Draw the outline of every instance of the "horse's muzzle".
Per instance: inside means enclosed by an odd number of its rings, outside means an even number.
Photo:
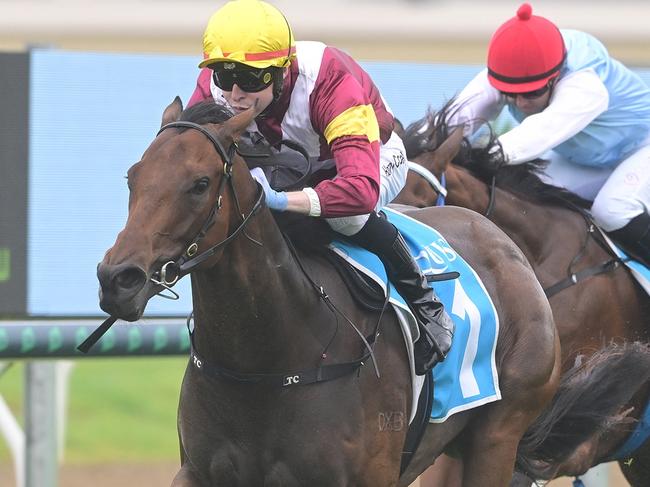
[[[100,263],[97,270],[97,274],[100,285],[100,307],[109,314],[128,321],[134,321],[140,318],[144,310],[147,300],[144,290],[148,280],[146,272],[139,267],[131,264],[125,264],[112,265]]]

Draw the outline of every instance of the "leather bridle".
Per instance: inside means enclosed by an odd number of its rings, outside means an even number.
[[[214,255],[219,250],[227,245],[243,232],[248,239],[261,246],[261,244],[245,233],[244,229],[261,206],[265,196],[262,186],[257,182],[258,193],[254,204],[249,214],[245,216],[242,212],[233,181],[233,158],[238,146],[233,142],[226,150],[219,140],[209,131],[204,127],[196,123],[185,121],[176,121],[162,126],[158,132],[157,136],[165,130],[171,128],[187,128],[200,131],[209,139],[224,163],[224,176],[221,180],[218,190],[216,203],[198,234],[194,238],[180,257],[164,264],[158,272],[154,273],[150,280],[162,290],[170,291],[173,296],[159,294],[169,299],[178,299],[178,295],[170,289],[180,278],[190,273],[198,266]],[[231,187],[238,214],[242,216],[242,220],[238,227],[226,238],[198,254],[199,243],[205,236],[213,224],[218,213],[222,206],[223,192],[227,184]],[[118,317],[110,316],[83,342],[77,347],[80,352],[87,353],[94,344],[101,338],[116,321]]]
[[[248,216],[243,216],[232,179],[232,159],[237,148],[235,142],[226,150],[217,138],[202,126],[192,122],[178,121],[163,125],[157,135],[169,128],[188,128],[200,131],[210,140],[224,163],[224,174],[218,190],[217,202],[200,231],[177,260],[167,262],[150,280],[155,284],[171,292],[177,297],[171,288],[181,277],[188,274],[243,232],[248,239],[261,246],[261,244],[245,233],[244,229],[252,217],[259,209],[265,196],[263,188],[258,182],[258,196]],[[371,360],[378,378],[380,377],[373,350],[373,346],[379,333],[379,327],[390,296],[388,292],[378,320],[371,335],[365,337],[354,323],[340,310],[333,304],[323,288],[313,281],[302,264],[292,244],[287,242],[300,268],[320,298],[335,315],[340,315],[354,330],[363,342],[366,351],[362,356],[350,362],[322,365],[313,369],[294,371],[287,373],[244,373],[225,368],[213,363],[208,363],[197,354],[194,342],[193,332],[190,328],[191,314],[187,321],[190,340],[190,362],[198,369],[213,377],[224,377],[237,382],[257,384],[261,383],[284,387],[304,385],[333,380],[358,370],[366,361]],[[222,194],[226,184],[230,185],[238,212],[243,217],[240,225],[226,238],[197,255],[198,245],[214,222],[216,216],[222,205]],[[86,354],[90,349],[116,321],[118,317],[109,316],[77,349]],[[321,355],[322,361],[327,357],[326,352],[331,340]]]

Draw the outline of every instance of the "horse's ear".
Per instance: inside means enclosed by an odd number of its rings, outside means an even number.
[[[464,132],[463,127],[457,127],[447,138],[434,152],[432,162],[436,169],[440,171],[445,171],[447,167],[458,153],[462,145]]]
[[[219,134],[227,143],[231,143],[239,139],[241,135],[252,122],[259,113],[257,100],[254,105],[241,113],[232,117],[222,124],[221,123]]]
[[[181,112],[183,111],[183,105],[180,97],[176,96],[170,105],[166,107],[163,113],[161,127],[169,123],[177,121],[180,119]]]

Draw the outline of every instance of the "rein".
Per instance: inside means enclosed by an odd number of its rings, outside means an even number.
[[[262,140],[254,141],[250,144],[244,144],[240,141],[236,150],[245,160],[250,168],[255,167],[275,166],[279,164],[275,158],[270,146],[266,145],[259,145]],[[283,186],[273,186],[276,191],[291,191],[300,190],[304,187],[304,183],[313,176],[312,171],[312,161],[306,149],[301,145],[289,139],[283,139],[278,143],[279,147],[283,145],[300,154],[305,160],[306,168],[302,175],[295,181]]]
[[[492,176],[491,184],[487,187],[489,187],[489,202],[484,216],[488,218],[492,212],[494,208],[496,192],[496,174]]]
[[[446,180],[444,172],[439,180],[433,173],[423,166],[417,163],[408,160],[408,168],[426,180],[434,191],[438,196],[435,206],[444,206],[446,196],[447,198]]]
[[[314,369],[301,370],[279,373],[240,372],[207,362],[200,357],[194,344],[194,333],[190,324],[192,320],[192,313],[187,319],[187,330],[190,336],[190,362],[200,371],[214,377],[222,377],[231,381],[249,384],[261,384],[283,388],[293,386],[313,384],[317,382],[324,382],[348,375],[364,366],[368,359],[372,360],[377,378],[380,376],[373,348],[375,341],[379,335],[379,326],[389,302],[390,295],[387,293],[384,304],[372,334],[366,337],[361,332],[357,326],[340,310],[332,302],[322,286],[318,285],[307,272],[296,250],[291,241],[286,240],[288,247],[299,267],[320,298],[334,314],[342,316],[357,334],[366,348],[366,352],[356,360],[334,364],[320,365]],[[321,354],[321,360],[325,360],[327,356],[327,350],[333,339],[333,336]]]
[[[389,302],[390,294],[387,294],[382,310],[371,335],[365,337],[355,324],[340,310],[334,305],[322,286],[318,285],[306,271],[292,243],[287,239],[287,244],[300,269],[320,298],[335,315],[340,315],[350,325],[360,338],[365,347],[366,351],[361,357],[353,361],[319,366],[315,369],[301,370],[284,373],[243,373],[204,361],[197,353],[191,326],[192,314],[187,318],[187,326],[190,337],[190,361],[199,370],[211,376],[222,377],[232,381],[250,384],[261,384],[285,388],[290,386],[305,385],[332,380],[352,373],[364,366],[367,360],[371,358],[376,375],[380,379],[380,375],[374,354],[373,347],[379,334],[379,329],[383,314]],[[321,360],[325,360],[327,356],[327,350],[333,339],[332,338],[321,354]]]
[[[327,306],[333,314],[342,316],[357,334],[365,346],[366,352],[360,357],[354,361],[319,366],[314,369],[300,370],[282,373],[268,373],[240,372],[207,362],[198,355],[194,341],[194,334],[190,326],[192,315],[187,318],[187,329],[190,335],[190,362],[199,370],[215,377],[222,377],[231,381],[252,384],[262,384],[279,387],[283,387],[313,384],[317,382],[324,382],[342,377],[351,373],[364,366],[367,360],[371,359],[378,379],[380,376],[373,348],[376,340],[379,335],[379,327],[390,298],[390,294],[386,292],[386,299],[372,334],[366,337],[353,322],[341,310],[336,307],[324,289],[313,280],[303,265],[293,243],[285,237],[289,249],[300,269],[320,298]],[[327,356],[327,350],[332,342],[333,336],[321,354],[321,360],[325,360]]]

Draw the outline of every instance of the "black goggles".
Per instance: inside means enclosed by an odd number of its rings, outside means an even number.
[[[226,92],[230,92],[235,84],[242,90],[249,93],[255,93],[263,90],[273,83],[274,76],[273,67],[259,69],[248,67],[243,67],[234,63],[216,63],[210,67],[213,71],[213,79],[217,87]]]
[[[515,98],[518,96],[528,100],[536,99],[546,94],[550,90],[552,86],[552,82],[548,82],[545,86],[536,90],[522,93],[515,93],[500,91],[505,96],[511,98]]]

